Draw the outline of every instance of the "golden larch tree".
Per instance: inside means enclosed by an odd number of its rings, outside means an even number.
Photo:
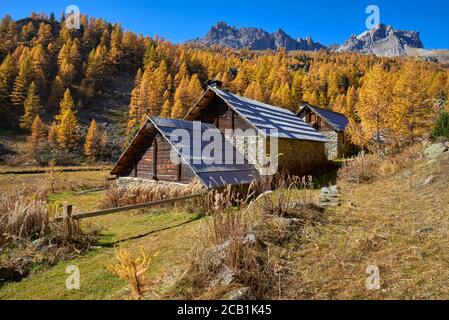
[[[97,159],[101,152],[101,148],[100,144],[101,138],[97,123],[95,119],[94,118],[91,122],[87,133],[85,142],[84,147],[84,153],[87,158],[92,161],[98,160]]]

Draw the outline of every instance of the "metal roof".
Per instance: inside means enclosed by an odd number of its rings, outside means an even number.
[[[207,188],[218,188],[230,185],[242,185],[249,184],[260,177],[259,173],[243,156],[224,136],[217,128],[212,125],[203,123],[172,119],[166,119],[152,116],[149,120],[156,128],[167,140]],[[211,144],[211,140],[207,141],[203,141],[206,130],[210,136],[221,137],[219,152],[209,152],[212,150],[206,148]],[[185,139],[180,138],[181,131],[175,132],[179,129],[185,130],[186,136],[181,136]],[[238,162],[234,159],[239,159],[242,161]],[[188,137],[188,142],[184,137]],[[231,152],[224,152],[226,150]]]
[[[331,126],[336,130],[342,132],[344,132],[349,122],[348,118],[344,115],[330,110],[317,107],[308,104],[301,107],[300,115],[306,108],[308,108],[313,112],[322,118]]]
[[[315,141],[324,142],[328,142],[328,139],[317,131],[311,126],[298,117],[296,114],[289,110],[239,96],[222,90],[214,86],[209,86],[208,90],[198,102],[190,111],[189,113],[198,108],[204,108],[212,98],[210,92],[212,92],[223,100],[231,109],[245,120],[256,129],[264,136],[291,139]],[[192,118],[188,116],[185,118]]]

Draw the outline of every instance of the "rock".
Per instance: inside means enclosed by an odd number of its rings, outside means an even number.
[[[235,280],[235,274],[231,269],[224,265],[220,271],[219,271],[214,280],[212,280],[211,285],[213,287],[226,287],[232,284]]]
[[[411,174],[413,174],[411,170],[407,170],[403,172],[402,176],[405,177],[409,177],[413,175]]]
[[[425,178],[423,182],[420,184],[423,186],[425,186],[433,182],[435,178],[435,176],[430,176],[426,178]]]
[[[435,230],[431,227],[423,227],[425,228],[420,228],[418,231],[418,233],[423,234],[430,233],[434,231]]]
[[[305,39],[294,39],[287,34],[282,30],[278,30],[277,32],[271,33],[259,28],[238,28],[231,26],[224,22],[218,22],[216,25],[212,26],[209,32],[202,38],[188,41],[188,43],[198,44],[204,46],[218,45],[238,49],[249,48],[252,50],[277,50],[284,47],[287,51],[295,50],[312,51],[318,51],[322,49],[326,49],[326,47],[318,42],[314,42],[310,37]]]
[[[241,287],[239,288],[234,290],[228,293],[224,296],[223,295],[222,300],[231,301],[240,301],[250,299],[252,294],[251,293],[251,289],[248,287]]]
[[[227,251],[231,243],[228,239],[224,243],[213,248],[208,252],[207,257],[212,261],[215,266],[221,265],[226,257]],[[257,246],[260,250],[266,250],[267,246],[264,242],[257,238],[256,233],[248,233],[242,240],[242,245],[253,245]]]
[[[336,51],[343,52],[356,52],[370,54],[374,54],[377,56],[407,56],[410,48],[423,48],[423,44],[421,41],[419,32],[399,30],[387,25],[379,24],[378,26],[359,35],[353,35]]]
[[[14,269],[10,267],[2,266],[0,266],[0,283],[4,282],[13,281],[16,279],[16,273]]]
[[[426,148],[425,153],[426,156],[428,160],[435,160],[437,159],[446,152],[448,152],[449,151],[449,147],[442,143],[437,143],[439,144],[433,144]]]
[[[339,190],[338,186],[331,186],[333,187],[328,187],[322,188],[321,193],[322,196],[332,195],[337,196],[339,195]]]
[[[341,205],[341,202],[339,198],[339,190],[338,186],[331,186],[333,187],[323,188],[321,192],[318,203],[317,204],[319,207],[324,208],[335,207]]]

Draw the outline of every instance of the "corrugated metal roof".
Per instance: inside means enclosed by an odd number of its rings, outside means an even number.
[[[348,118],[344,115],[340,113],[334,112],[330,110],[325,109],[313,106],[307,104],[307,105],[302,106],[301,112],[300,113],[305,109],[303,108],[308,108],[313,112],[322,118],[337,131],[344,132],[349,122]]]
[[[228,142],[220,131],[212,125],[203,123],[172,119],[167,119],[156,117],[150,117],[150,121],[170,143],[207,188],[218,188],[230,185],[243,185],[248,184],[255,180],[260,178],[258,171],[238,152],[234,146]],[[221,141],[221,145],[218,152],[206,149],[210,144],[211,141],[202,141],[203,134],[206,130],[213,136],[220,137]],[[189,140],[181,139],[175,130],[182,129],[187,131]],[[240,162],[234,161],[239,158]],[[226,150],[231,152],[224,152]]]
[[[261,134],[272,137],[292,139],[307,140],[313,141],[328,142],[327,138],[321,134],[301,119],[295,114],[289,110],[242,97],[236,95],[211,86],[208,88],[225,101],[227,105],[254,127],[259,130]],[[270,130],[277,129],[277,133]]]

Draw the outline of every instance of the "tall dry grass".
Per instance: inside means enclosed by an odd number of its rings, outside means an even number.
[[[424,147],[420,144],[415,144],[404,149],[395,155],[385,156],[378,154],[370,154],[362,153],[358,156],[352,159],[347,161],[339,171],[338,174],[339,179],[345,182],[354,183],[368,183],[380,178],[386,178],[412,165],[416,161],[424,158],[423,151]]]
[[[177,185],[165,183],[160,183],[152,185],[133,185],[125,187],[120,187],[114,186],[107,190],[105,197],[101,202],[100,207],[105,209],[110,208],[114,208],[145,203],[186,196],[204,191],[204,189],[201,183],[196,181],[188,185]]]
[[[312,177],[297,178],[284,174],[273,177],[268,177],[254,183],[247,189],[228,188],[224,192],[218,193],[211,197],[213,203],[210,207],[210,219],[199,234],[196,246],[192,255],[192,259],[189,269],[174,290],[178,297],[193,299],[215,299],[220,298],[234,286],[245,286],[251,289],[251,298],[264,298],[272,290],[279,290],[279,280],[283,271],[281,263],[272,257],[264,240],[272,240],[266,234],[271,234],[277,243],[280,238],[287,240],[292,240],[294,234],[299,234],[307,219],[317,221],[318,214],[312,215],[313,210],[310,205],[311,197],[308,191],[313,188]],[[272,228],[270,221],[295,216],[295,225],[284,226],[280,229]],[[219,283],[224,269],[233,274],[235,278],[230,287]],[[281,189],[281,191],[272,193],[273,189]],[[286,228],[290,228],[288,232],[284,232]]]
[[[14,275],[14,279],[3,279],[4,281],[17,280],[25,276],[30,272],[34,265],[41,264],[53,265],[62,260],[73,257],[86,250],[97,241],[96,232],[85,233],[81,230],[77,221],[72,221],[72,238],[68,238],[67,224],[52,221],[53,214],[50,206],[47,202],[48,191],[42,190],[32,192],[25,189],[19,189],[13,192],[0,195],[0,265],[8,267]]]

